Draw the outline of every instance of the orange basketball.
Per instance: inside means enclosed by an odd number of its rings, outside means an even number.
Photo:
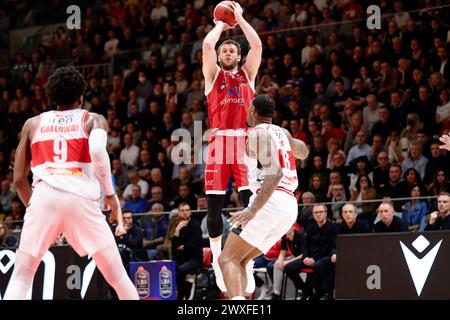
[[[213,13],[214,19],[219,21],[219,20],[224,22],[233,27],[237,25],[237,22],[235,18],[233,6],[231,5],[231,1],[223,1],[216,5],[216,6]]]

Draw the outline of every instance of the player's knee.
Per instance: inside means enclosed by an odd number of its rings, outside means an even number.
[[[226,253],[222,252],[223,253],[219,256],[218,261],[219,265],[221,269],[225,268],[228,264],[233,263],[235,262],[233,258],[234,257],[232,257]]]

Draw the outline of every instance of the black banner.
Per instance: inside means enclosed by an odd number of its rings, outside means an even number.
[[[412,233],[400,233],[353,235],[346,235],[338,236],[336,270],[336,299],[450,299],[450,275],[449,271],[450,255],[450,232],[446,231],[438,232]]]
[[[52,247],[44,256],[35,276],[32,291],[32,299],[111,299],[110,290],[105,280],[98,270],[93,260],[86,257],[82,258],[77,255],[70,246],[60,246],[58,247]],[[5,292],[12,274],[15,256],[15,249],[0,249],[0,298],[3,298]]]

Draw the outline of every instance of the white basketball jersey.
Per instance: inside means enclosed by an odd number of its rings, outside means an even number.
[[[278,153],[278,157],[283,174],[283,176],[278,185],[277,190],[287,191],[293,193],[296,189],[298,185],[298,180],[294,156],[291,149],[288,137],[286,135],[280,127],[272,124],[259,124],[253,129],[267,130],[271,137],[272,142],[275,144],[276,152]],[[246,161],[248,172],[248,178],[250,187],[254,195],[260,189],[264,181],[264,172],[257,159],[247,155]]]
[[[77,109],[62,111],[53,111],[45,112],[41,114],[31,140],[31,170],[33,174],[33,185],[42,180],[51,186],[57,189],[76,194],[85,198],[96,200],[100,198],[100,184],[95,174],[89,151],[88,134],[84,126],[85,119],[88,114],[87,110]]]

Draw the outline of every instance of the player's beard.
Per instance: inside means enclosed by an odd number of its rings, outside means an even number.
[[[219,61],[220,67],[226,71],[230,71],[234,70],[237,66],[238,65],[238,61],[237,59],[233,60],[233,62],[232,63],[228,65],[223,62],[221,58]]]

